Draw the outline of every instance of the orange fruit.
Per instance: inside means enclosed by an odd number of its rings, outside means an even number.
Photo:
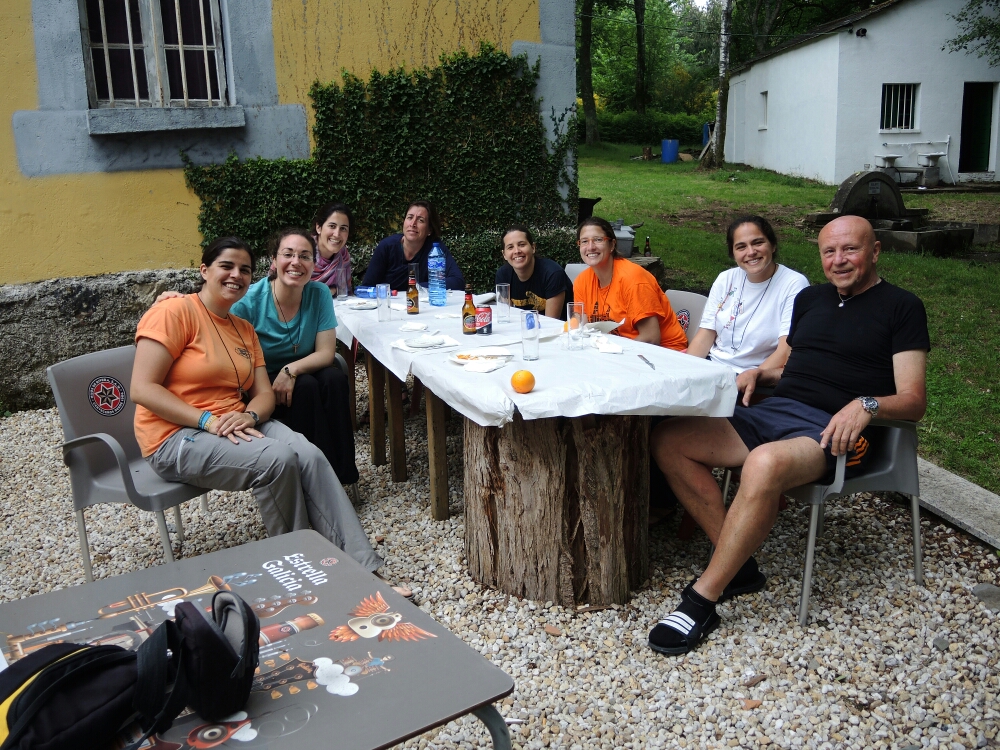
[[[580,324],[578,319],[574,318],[569,321],[563,323],[563,331],[566,332],[570,329],[574,329],[578,328]]]
[[[515,392],[524,394],[532,391],[535,385],[535,379],[532,373],[526,370],[518,370],[512,376],[511,381],[511,385]]]

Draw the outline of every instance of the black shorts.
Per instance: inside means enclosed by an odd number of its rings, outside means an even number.
[[[826,428],[832,417],[829,413],[792,399],[773,396],[746,408],[738,401],[733,417],[727,418],[750,451],[763,444],[800,437],[809,437],[820,443],[822,431]],[[859,438],[853,450],[848,453],[846,465],[846,476],[850,477],[862,471],[871,453],[869,439],[866,430]],[[826,484],[832,483],[837,462],[828,445],[825,449],[827,472],[819,481]]]

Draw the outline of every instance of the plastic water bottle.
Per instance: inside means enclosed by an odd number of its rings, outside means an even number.
[[[434,243],[428,257],[428,296],[430,304],[434,306],[444,306],[447,302],[446,275],[445,271],[446,263],[444,252],[439,243]]]

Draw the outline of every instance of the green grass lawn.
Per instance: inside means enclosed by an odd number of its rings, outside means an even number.
[[[813,283],[824,281],[813,230],[797,225],[807,212],[828,207],[836,188],[764,171],[732,168],[715,172],[698,172],[693,162],[669,165],[628,159],[641,151],[638,147],[607,144],[592,148],[581,146],[579,153],[579,195],[603,198],[594,213],[610,219],[624,218],[628,224],[646,222],[636,235],[639,249],[648,234],[655,254],[663,258],[671,286],[706,292],[717,274],[732,264],[726,252],[724,229],[736,214],[759,213],[772,220],[779,237],[781,262],[805,274]],[[921,427],[921,455],[992,491],[1000,494],[1000,397],[1000,264],[886,253],[879,260],[880,273],[886,279],[919,295],[927,308],[932,346],[928,371],[928,410]],[[928,207],[945,219],[957,206],[968,214],[970,200],[955,195],[903,196],[908,206]],[[989,222],[1000,212],[1000,194],[975,197],[976,210]]]

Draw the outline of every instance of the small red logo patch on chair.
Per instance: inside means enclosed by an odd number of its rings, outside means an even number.
[[[108,376],[99,376],[91,382],[88,391],[90,404],[102,416],[111,417],[120,413],[127,403],[127,393],[125,387],[115,378]]]

